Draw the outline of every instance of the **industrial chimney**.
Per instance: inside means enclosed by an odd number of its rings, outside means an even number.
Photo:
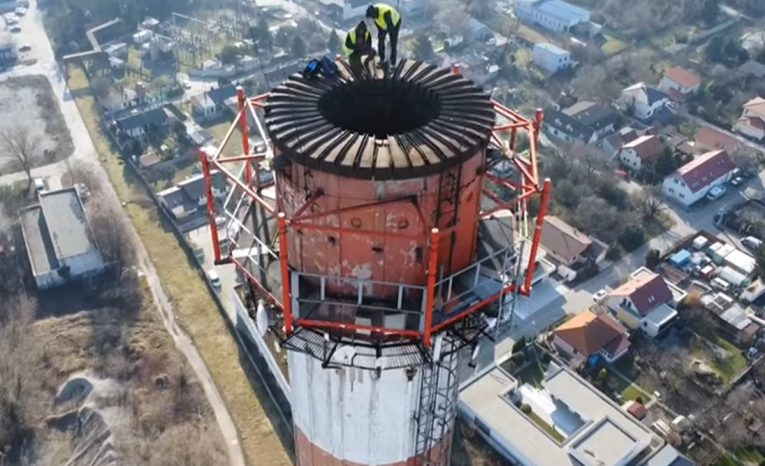
[[[243,133],[244,156],[227,160],[219,153],[202,161],[208,179],[211,164],[223,172],[246,202],[226,202],[233,227],[227,229],[228,248],[216,250],[217,260],[235,262],[258,292],[281,310],[275,329],[287,351],[298,465],[447,465],[457,405],[459,372],[488,323],[501,319],[501,297],[511,291],[529,294],[549,186],[536,181],[536,135],[542,115],[534,122],[492,102],[484,92],[454,71],[404,59],[386,78],[356,80],[342,61],[340,77],[309,79],[296,74],[266,95],[249,101],[240,91],[240,110],[236,123]],[[535,194],[543,197],[532,239],[525,236],[526,204]],[[250,151],[249,130],[255,123],[269,141],[265,152]],[[532,151],[525,158],[515,153],[516,133],[528,130]],[[490,183],[513,189],[510,201],[486,192]],[[497,162],[515,167],[505,179],[491,173]],[[238,176],[224,164],[245,162]],[[254,109],[264,108],[263,127]],[[262,176],[261,169],[273,171],[273,179]],[[214,223],[216,205],[208,206]],[[496,127],[497,115],[507,123]]]

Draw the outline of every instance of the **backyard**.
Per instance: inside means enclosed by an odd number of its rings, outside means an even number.
[[[0,86],[0,146],[4,149],[0,157],[0,172],[7,173],[22,169],[21,161],[6,148],[6,139],[10,138],[15,141],[17,148],[22,138],[28,149],[31,166],[39,166],[67,158],[73,151],[72,139],[48,79],[43,76],[26,76],[22,78],[11,78],[4,80]],[[21,114],[25,118],[14,118]]]

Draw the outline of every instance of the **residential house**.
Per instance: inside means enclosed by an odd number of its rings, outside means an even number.
[[[236,96],[236,88],[232,83],[218,88],[211,89],[198,96],[192,97],[192,113],[194,118],[198,120],[206,120],[216,118],[226,109],[225,101],[230,98]]]
[[[568,224],[558,217],[553,215],[547,215],[543,226],[541,242],[541,246],[548,254],[547,259],[554,261],[557,268],[557,273],[569,281],[574,280],[579,272],[589,266],[594,266],[602,262],[609,248],[606,244],[596,239],[592,238]]]
[[[172,187],[157,193],[160,203],[172,216],[179,223],[185,223],[193,220],[200,214],[205,212],[204,207],[207,201],[205,193],[205,182],[202,174],[197,174],[183,181]],[[222,172],[215,170],[211,171],[212,181],[212,192],[214,197],[219,200],[223,199],[226,196],[228,187],[226,179]]]
[[[566,69],[571,66],[571,56],[570,52],[554,45],[549,43],[538,43],[534,45],[532,56],[535,64],[546,72],[553,74],[559,71]]]
[[[580,142],[584,144],[593,144],[598,141],[598,136],[595,130],[562,112],[551,108],[545,109],[545,123],[542,128],[547,134],[556,139],[566,142]]]
[[[654,135],[643,135],[623,145],[619,153],[619,160],[622,165],[632,171],[639,172],[648,164],[652,164],[659,156],[664,151],[664,147],[659,137]]]
[[[681,67],[674,67],[665,71],[664,75],[659,84],[659,89],[667,93],[672,100],[679,102],[683,102],[699,90],[701,83],[701,78],[696,74]]]
[[[20,216],[23,237],[35,282],[39,289],[50,288],[64,283],[69,280],[77,280],[93,276],[103,271],[105,267],[105,262],[93,239],[81,199],[75,187],[52,191],[45,191],[38,194],[38,204],[27,207],[22,210]]]
[[[567,142],[579,142],[585,144],[593,144],[603,137],[613,132],[619,123],[619,115],[612,109],[592,102],[582,101],[562,111],[551,108],[545,110],[545,122],[544,129],[551,137]]]
[[[570,369],[553,362],[549,364],[540,383],[536,386],[522,382],[496,365],[472,380],[461,389],[458,403],[461,417],[475,426],[477,432],[505,458],[512,464],[547,466],[685,466],[692,463],[677,462],[682,456],[655,433]],[[521,408],[524,404],[533,416],[524,413]],[[556,435],[549,435],[551,429]]]
[[[627,330],[609,314],[596,314],[587,310],[557,327],[554,331],[553,344],[559,353],[569,360],[585,363],[597,355],[610,363],[615,361],[627,353],[630,346],[629,336]]]
[[[670,130],[663,132],[662,135],[665,145],[671,149],[674,154],[688,157],[692,157],[700,152],[704,150],[699,151],[695,143],[682,134]]]
[[[736,131],[759,141],[765,139],[765,99],[761,97],[757,97],[744,104],[742,114],[738,121],[734,127]]]
[[[147,169],[160,163],[161,159],[155,151],[151,150],[151,151],[147,152],[139,157],[138,161],[140,168]]]
[[[515,3],[515,15],[523,22],[557,32],[569,32],[578,25],[590,22],[590,12],[584,9],[561,0],[517,0]]]
[[[663,182],[662,191],[665,197],[687,207],[702,199],[713,186],[723,184],[729,181],[736,166],[726,151],[718,150],[704,153],[681,167],[674,173],[666,177]]]
[[[695,145],[702,150],[708,151],[719,150],[724,150],[729,154],[735,153],[739,147],[739,142],[734,138],[726,134],[712,128],[704,126],[697,131],[694,137]]]
[[[114,125],[118,131],[132,137],[140,137],[149,132],[164,128],[169,127],[175,119],[174,114],[169,110],[162,106],[143,111],[135,111],[114,121]]]
[[[661,114],[664,110],[669,101],[667,95],[658,90],[648,86],[644,82],[640,82],[626,88],[622,92],[620,101],[635,118],[645,122],[649,121]]]
[[[606,155],[611,159],[617,156],[623,146],[639,137],[638,131],[631,127],[623,127],[617,132],[605,138],[602,144],[602,148]]]
[[[646,336],[654,337],[661,333],[669,327],[677,316],[677,312],[674,308],[687,295],[684,291],[666,282],[663,277],[641,266],[641,268],[632,273],[628,281],[608,293],[605,300],[605,304],[608,309],[616,318],[630,329],[641,329]]]
[[[594,130],[598,139],[614,132],[620,121],[620,117],[616,111],[603,105],[588,101],[580,101],[564,110],[562,112]]]

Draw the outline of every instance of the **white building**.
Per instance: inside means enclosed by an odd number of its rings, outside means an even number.
[[[622,165],[631,170],[637,172],[643,169],[645,164],[654,162],[663,151],[664,148],[658,136],[648,134],[639,137],[623,145],[619,153],[619,160]]]
[[[571,55],[568,51],[549,43],[539,43],[534,45],[533,54],[533,60],[536,65],[549,73],[555,73],[571,66]]]
[[[713,186],[725,184],[730,179],[736,166],[725,150],[709,151],[698,156],[693,160],[681,167],[674,173],[666,177],[663,182],[662,191],[666,197],[686,207],[691,205],[703,198]]]
[[[758,140],[765,139],[765,98],[757,97],[744,104],[742,114],[734,128],[737,132]]]
[[[459,407],[464,419],[474,425],[479,433],[503,456],[515,464],[531,466],[621,466],[632,465],[651,466],[690,465],[690,462],[676,462],[682,455],[662,441],[656,434],[572,371],[551,363],[539,387],[523,384],[499,367],[494,367],[468,383],[461,391]],[[537,416],[533,419],[524,413],[520,406],[524,406]],[[548,432],[548,428],[556,432],[555,438]],[[675,454],[665,454],[668,447]]]
[[[105,266],[103,257],[93,241],[81,199],[75,187],[53,191],[43,192],[38,195],[38,204],[23,209],[20,217],[23,236],[33,275],[38,288],[43,289],[60,285],[69,280],[75,280],[89,277],[97,274],[104,270]]]
[[[590,12],[584,9],[561,0],[517,0],[515,3],[515,14],[522,21],[526,23],[539,26],[557,32],[567,32],[578,25],[590,22]]]
[[[669,94],[675,101],[683,101],[699,90],[701,83],[701,79],[698,75],[680,67],[675,67],[665,71],[664,75],[659,84],[659,89]]]
[[[643,121],[647,121],[651,119],[665,107],[669,102],[668,96],[661,92],[646,85],[645,83],[640,82],[624,89],[620,99],[622,105],[626,107],[632,114],[636,118]]]
[[[666,282],[663,277],[642,267],[632,273],[628,281],[608,293],[605,303],[610,313],[626,326],[631,329],[639,329],[647,336],[654,337],[668,328],[677,316],[675,308],[686,295],[684,291],[677,287]]]

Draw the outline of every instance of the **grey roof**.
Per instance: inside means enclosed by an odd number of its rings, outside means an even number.
[[[191,177],[181,182],[177,185],[190,199],[195,200],[204,195],[204,179],[202,173]],[[220,191],[225,190],[226,184],[226,179],[222,172],[215,170],[211,172],[213,180],[213,186]]]
[[[560,55],[569,55],[570,53],[569,51],[550,43],[536,43],[535,48],[543,49],[553,54]]]
[[[646,87],[645,91],[648,105],[652,105],[656,102],[660,101],[667,98],[667,95],[651,87]]]
[[[217,106],[223,106],[226,99],[236,95],[236,88],[233,84],[229,84],[210,90],[205,93],[213,102]]]
[[[598,131],[611,125],[617,125],[619,122],[619,115],[612,109],[603,105],[587,101],[581,101],[566,109],[563,112],[582,123]]]
[[[151,125],[161,126],[165,125],[172,116],[170,112],[163,107],[157,107],[152,109],[142,112],[129,115],[116,120],[116,123],[119,128],[125,131],[141,127],[145,127]]]
[[[590,12],[584,9],[560,0],[541,0],[534,5],[534,8],[538,11],[544,14],[558,19],[567,23],[575,21],[581,22],[589,18]]]
[[[572,117],[555,109],[549,108],[545,110],[545,125],[549,125],[566,134],[574,138],[586,142],[590,140],[596,130]]]
[[[553,420],[560,419],[562,429],[566,419],[576,416],[582,422],[566,435],[562,443],[553,439],[510,402],[508,393],[517,387],[518,381],[498,367],[473,380],[460,391],[460,400],[491,433],[492,437],[498,439],[504,450],[520,464],[567,466],[600,464],[604,466],[612,466],[615,458],[627,458],[622,465],[639,456],[641,452],[652,448],[655,436],[649,429],[620,408],[604,395],[568,369],[556,367],[551,363],[541,387],[531,389],[545,392],[555,405]]]
[[[75,256],[89,252],[94,246],[91,240],[83,206],[75,188],[69,188],[60,190],[41,193],[39,199],[42,212],[58,260]]]
[[[646,462],[645,466],[695,466],[695,463],[684,456],[671,445],[667,444]]]
[[[23,210],[20,215],[21,225],[26,247],[34,275],[40,275],[51,271],[57,269],[59,265],[55,253],[41,209],[39,205],[34,205]]]

